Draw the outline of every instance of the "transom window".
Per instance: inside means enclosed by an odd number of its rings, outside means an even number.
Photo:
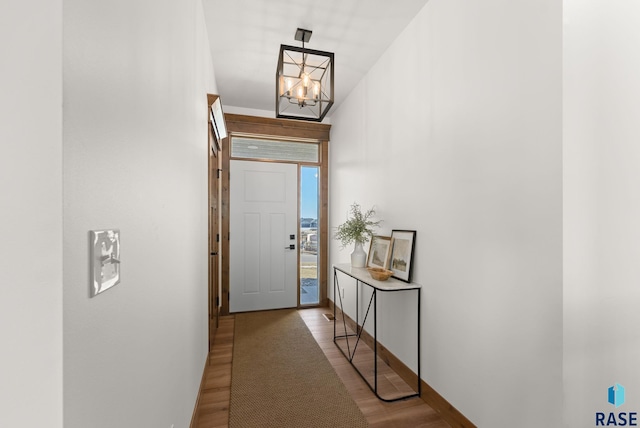
[[[313,142],[288,141],[239,137],[234,136],[231,140],[231,157],[236,158],[263,160],[288,161],[295,162],[318,163],[320,159],[320,144]]]

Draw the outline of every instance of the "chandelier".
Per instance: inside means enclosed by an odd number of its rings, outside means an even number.
[[[310,39],[312,31],[298,28],[294,39],[302,42],[302,47],[281,45],[280,50],[276,75],[276,117],[283,118],[313,121],[322,121],[334,102],[334,53],[309,49],[304,46]]]

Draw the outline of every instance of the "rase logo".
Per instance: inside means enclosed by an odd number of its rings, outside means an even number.
[[[603,412],[598,412],[595,414],[596,420],[596,426],[637,426],[637,412],[609,412],[608,414]],[[608,402],[616,408],[617,408],[623,405],[625,401],[625,388],[617,382],[616,384],[608,388]]]
[[[608,387],[608,402],[613,405],[617,408],[623,404],[625,400],[625,388],[616,382],[615,386]]]

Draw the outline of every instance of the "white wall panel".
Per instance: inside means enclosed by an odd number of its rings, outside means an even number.
[[[199,0],[154,2],[149,0],[96,2],[72,0],[64,1],[64,426],[68,428],[134,427],[185,427],[189,425],[207,354],[207,93],[216,93],[202,6]],[[94,298],[88,298],[88,230],[119,227],[121,234],[121,283]]]
[[[31,2],[3,1],[0,17],[0,51],[3,55],[0,70],[0,227],[3,243],[0,247],[0,336],[2,341],[0,357],[0,427],[62,427],[62,250],[62,0],[38,0]]]
[[[562,3],[554,1],[530,2],[493,0],[477,2],[430,0],[332,116],[330,227],[343,223],[349,206],[354,200],[366,208],[374,205],[384,225],[379,232],[388,235],[392,229],[417,229],[413,279],[424,286],[422,299],[423,379],[481,428],[560,426],[562,415]],[[406,314],[413,306],[409,297],[379,304],[387,323],[381,328],[380,341],[410,366],[412,357],[410,320]],[[330,263],[348,262],[350,249],[341,250],[335,241],[331,242]]]
[[[589,1],[564,1],[564,194],[564,349],[565,427],[595,426],[595,413],[640,412],[640,371],[637,366],[640,359],[640,273],[638,260],[640,253],[640,201],[637,188],[640,181],[640,123],[640,84],[637,77],[640,73],[640,31],[637,24],[640,20],[640,5],[633,1]],[[607,402],[607,389],[617,382],[626,388],[626,403],[617,409]]]

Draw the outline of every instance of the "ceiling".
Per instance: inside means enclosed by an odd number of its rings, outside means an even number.
[[[313,31],[312,38],[304,47],[335,53],[335,104],[329,114],[342,102],[364,75],[425,4],[428,0],[316,0],[203,0],[206,22],[218,89],[224,105],[272,111],[275,118],[275,75],[280,44],[302,46],[294,37],[296,29],[301,28]]]

